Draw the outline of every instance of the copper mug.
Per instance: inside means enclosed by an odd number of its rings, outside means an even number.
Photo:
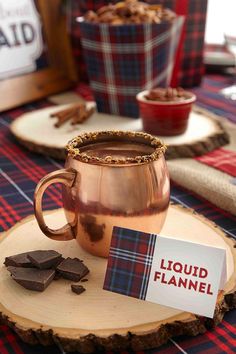
[[[164,223],[168,209],[170,192],[169,176],[164,156],[165,148],[164,144],[157,138],[145,133],[139,132],[105,131],[104,132],[86,133],[77,137],[68,143],[67,148],[68,154],[65,165],[65,169],[58,170],[49,174],[40,180],[36,188],[34,201],[36,218],[41,229],[45,235],[54,240],[70,240],[76,238],[81,247],[95,256],[108,257],[113,226],[119,226],[138,230],[150,233],[159,233]],[[43,193],[50,184],[62,182],[62,197],[65,214],[68,223],[62,228],[55,230],[48,227],[45,222],[42,211],[42,201]]]

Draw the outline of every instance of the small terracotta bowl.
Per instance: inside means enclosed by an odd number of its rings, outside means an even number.
[[[192,93],[188,91],[184,91],[185,96],[186,98],[182,101],[159,101],[147,99],[146,97],[150,91],[146,90],[137,94],[136,98],[138,102],[139,106],[139,112],[143,122],[143,129],[147,132],[155,135],[170,136],[178,135],[182,134],[186,131],[188,124],[188,119],[192,108],[192,104],[196,101],[196,96]]]

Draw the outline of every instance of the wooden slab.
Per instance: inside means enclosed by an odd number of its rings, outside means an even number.
[[[47,99],[50,102],[57,105],[74,104],[81,102],[85,102],[85,101],[82,96],[81,96],[74,91],[67,91],[65,92],[53,95],[48,96]]]
[[[200,242],[204,244],[225,247],[227,254],[227,282],[223,291],[219,296],[214,319],[199,318],[198,316],[171,308],[102,290],[107,261],[106,259],[95,257],[82,250],[75,241],[52,241],[41,233],[33,216],[28,217],[1,236],[0,245],[0,318],[14,329],[25,342],[32,343],[38,343],[49,345],[56,341],[60,343],[65,350],[70,351],[78,350],[83,353],[95,352],[100,348],[111,350],[121,350],[126,349],[141,350],[156,347],[164,343],[172,336],[185,334],[190,335],[195,335],[220,322],[225,312],[236,306],[236,281],[235,277],[236,263],[236,256],[235,241],[229,238],[215,226],[193,212],[178,206],[171,206],[168,212],[168,216],[162,234],[182,239]],[[87,282],[83,284],[87,290],[82,295],[78,296],[71,292],[70,287],[71,282],[62,279],[55,281],[42,293],[35,293],[23,288],[12,280],[3,264],[5,257],[14,254],[37,249],[54,249],[66,256],[81,258],[90,269]],[[46,217],[48,224],[54,227],[59,227],[63,217],[62,208],[48,213]]]
[[[55,118],[48,117],[52,113],[71,105],[61,105],[54,107],[46,108],[28,113],[22,115],[11,124],[11,131],[19,141],[22,144],[29,149],[42,154],[61,159],[65,159],[65,152],[64,148],[68,141],[81,133],[99,130],[125,130],[142,131],[142,123],[141,119],[135,119],[111,115],[95,112],[87,121],[80,125],[72,126],[68,122],[59,128],[54,128]],[[220,123],[205,114],[194,111],[191,114],[187,131],[181,135],[173,137],[166,137],[162,136],[161,139],[168,145],[168,149],[166,153],[166,158],[171,159],[179,157],[191,157],[203,154],[229,143],[228,135],[224,130]],[[96,104],[93,102],[88,102],[88,107]]]

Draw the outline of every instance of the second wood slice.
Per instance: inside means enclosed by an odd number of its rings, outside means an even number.
[[[156,347],[166,342],[170,337],[182,334],[193,335],[204,332],[208,326],[220,323],[224,313],[236,305],[236,281],[235,277],[236,261],[236,250],[234,246],[235,242],[230,239],[211,223],[189,211],[179,207],[171,206],[168,212],[167,220],[162,233],[168,236],[225,248],[227,255],[227,282],[223,291],[218,297],[214,320],[205,319],[182,311],[103,290],[103,283],[107,263],[106,259],[95,257],[83,251],[75,241],[52,241],[41,233],[33,215],[19,223],[0,239],[0,318],[17,332],[23,340],[29,343],[38,343],[49,345],[57,341],[68,351],[78,350],[83,353],[95,352],[99,349],[116,350],[128,349],[141,350]],[[71,292],[70,287],[71,282],[62,279],[55,281],[42,293],[33,292],[23,288],[12,280],[3,263],[6,256],[37,249],[53,249],[58,251],[66,257],[80,257],[89,268],[88,282],[84,283],[86,291],[79,296]],[[58,210],[47,214],[47,223],[56,229],[63,218],[63,210]]]
[[[56,118],[50,118],[50,114],[59,110],[62,110],[71,105],[62,105],[43,109],[24,114],[15,120],[11,125],[11,130],[20,143],[31,150],[49,156],[61,159],[65,159],[65,146],[69,140],[82,133],[86,132],[106,130],[121,130],[142,131],[142,123],[141,119],[135,119],[95,112],[89,119],[82,124],[72,126],[69,121],[59,128],[54,127]],[[203,114],[194,110],[191,114],[187,130],[184,134],[172,137],[159,137],[169,146],[166,155],[167,160],[179,157],[189,157],[198,156],[222,146],[229,142],[228,136],[219,122],[213,119],[205,113]],[[87,103],[88,107],[95,106],[94,102]]]

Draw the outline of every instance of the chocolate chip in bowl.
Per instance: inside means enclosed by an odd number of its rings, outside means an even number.
[[[184,101],[190,97],[188,95],[182,87],[174,88],[168,87],[170,88],[156,88],[149,90],[146,96],[144,97],[148,100],[150,100],[162,102],[177,102]]]
[[[189,117],[192,108],[192,104],[196,101],[196,96],[192,93],[181,88],[173,88],[169,87],[167,88],[156,88],[140,92],[136,97],[139,107],[140,117],[141,115],[144,130],[149,133],[162,136],[173,136],[183,134],[187,129]]]

